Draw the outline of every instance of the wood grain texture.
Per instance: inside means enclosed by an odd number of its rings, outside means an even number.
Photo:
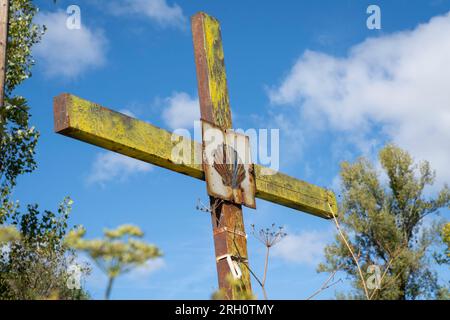
[[[198,89],[200,105],[201,118],[223,129],[228,129],[232,127],[232,119],[227,84],[220,24],[216,19],[204,13],[200,12],[192,17],[192,26],[194,49],[199,82]],[[251,281],[248,263],[247,240],[245,236],[245,229],[242,210],[242,206],[231,202],[210,197],[210,202],[216,258],[223,256],[224,251],[237,261],[242,272],[240,282],[243,290],[251,292]],[[233,300],[239,297],[238,289],[231,287],[226,277],[230,274],[230,268],[226,259],[218,259],[217,266],[219,288],[224,291],[227,299]]]
[[[183,138],[145,122],[108,109],[97,104],[69,94],[62,94],[54,99],[54,111],[55,131],[63,135],[67,136],[159,166],[180,173],[199,179],[204,180],[204,172],[202,166],[201,144],[185,138],[184,142],[190,146],[191,154],[182,162],[172,158],[172,150]],[[275,173],[264,167],[255,164],[256,192],[256,197],[262,199],[324,218],[328,219],[333,218],[328,203],[332,205],[333,210],[337,213],[335,196],[332,192],[320,187],[281,173]]]
[[[94,103],[69,94],[62,94],[54,99],[55,131],[61,134],[140,160],[199,179],[204,179],[201,161],[201,148],[193,141],[187,140],[192,148],[191,158],[183,163],[178,163],[172,156],[172,151],[183,137],[175,135],[150,124],[111,110]]]
[[[214,18],[204,13],[199,13],[192,17],[192,28],[194,47],[194,52],[196,64],[199,96],[201,113],[201,118],[224,129],[231,128],[232,121],[225,67],[223,47],[221,39],[220,23]]]

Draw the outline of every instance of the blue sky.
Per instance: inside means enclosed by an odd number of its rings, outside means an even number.
[[[54,209],[65,196],[70,195],[75,201],[70,223],[85,225],[89,237],[100,237],[104,227],[112,228],[125,223],[138,224],[145,232],[147,241],[157,244],[165,253],[164,258],[117,281],[111,296],[116,299],[208,299],[217,286],[210,217],[195,209],[197,199],[207,200],[204,182],[119,156],[81,142],[53,133],[52,97],[64,92],[69,92],[115,110],[121,111],[169,130],[182,126],[190,127],[198,115],[197,86],[189,17],[199,11],[205,11],[221,20],[229,89],[234,122],[237,128],[279,128],[281,171],[319,185],[337,189],[339,163],[363,155],[375,159],[377,150],[387,141],[394,141],[412,153],[416,159],[429,159],[438,174],[437,187],[449,182],[450,116],[449,111],[450,49],[450,1],[253,1],[166,1],[162,0],[110,1],[59,1],[55,6],[49,0],[35,1],[42,11],[36,20],[49,27],[41,45],[34,50],[36,63],[32,77],[17,90],[29,99],[33,116],[32,120],[41,133],[37,152],[38,170],[20,178],[15,196],[22,204],[38,202],[42,208]],[[290,236],[279,245],[270,265],[267,287],[270,299],[303,299],[318,289],[327,276],[314,271],[322,256],[323,246],[332,239],[334,231],[332,222],[259,200],[257,210],[243,209],[248,232],[251,223],[264,227],[273,223],[285,226]],[[107,279],[96,269],[86,281],[86,286],[94,298],[102,298]],[[261,275],[263,265],[263,247],[249,235],[250,265]],[[82,30],[66,29],[66,9],[71,3],[81,7]],[[371,4],[380,5],[382,15],[382,30],[368,30],[366,9]],[[349,289],[344,277],[343,282],[321,294],[318,298],[332,298],[335,290]],[[257,296],[262,296],[254,281]]]

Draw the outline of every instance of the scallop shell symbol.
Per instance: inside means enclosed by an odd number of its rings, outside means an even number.
[[[223,184],[234,189],[238,189],[244,180],[246,175],[245,168],[236,150],[229,146],[222,144],[217,147],[217,148],[213,153],[214,161],[213,165],[214,169],[218,172],[222,179]]]

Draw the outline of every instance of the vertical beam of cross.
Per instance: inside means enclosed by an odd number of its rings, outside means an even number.
[[[224,129],[229,129],[232,125],[232,121],[226,77],[223,48],[221,38],[220,24],[216,19],[201,12],[191,18],[194,47],[194,52],[197,70],[198,89],[201,113],[201,119],[214,124]],[[230,272],[230,268],[226,259],[219,259],[225,255],[230,254],[233,260],[237,261],[242,272],[241,282],[244,290],[251,292],[250,274],[248,267],[247,243],[241,206],[215,198],[211,197],[210,201],[215,249],[219,287],[225,292],[227,300],[237,298],[237,292],[231,288],[226,278]]]
[[[9,0],[0,0],[0,107],[3,107],[4,103],[5,89],[6,68],[6,64],[7,60],[6,57],[8,34],[8,27],[9,5]],[[0,120],[2,120],[1,115]]]

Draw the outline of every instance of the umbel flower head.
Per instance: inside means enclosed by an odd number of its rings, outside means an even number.
[[[254,224],[251,225],[252,230],[252,234],[262,243],[268,248],[272,247],[278,243],[288,234],[284,232],[284,227],[278,227],[277,228],[275,224],[272,224],[270,228],[265,228],[261,229],[257,232]]]
[[[82,239],[87,231],[82,227],[70,231],[65,240],[66,244],[71,248],[88,253],[100,268],[111,277],[116,277],[120,274],[128,271],[135,266],[143,265],[146,261],[162,256],[162,252],[154,245],[145,243],[144,241],[140,240],[144,235],[140,228],[132,225],[123,225],[114,230],[104,229],[105,238],[88,240]]]

